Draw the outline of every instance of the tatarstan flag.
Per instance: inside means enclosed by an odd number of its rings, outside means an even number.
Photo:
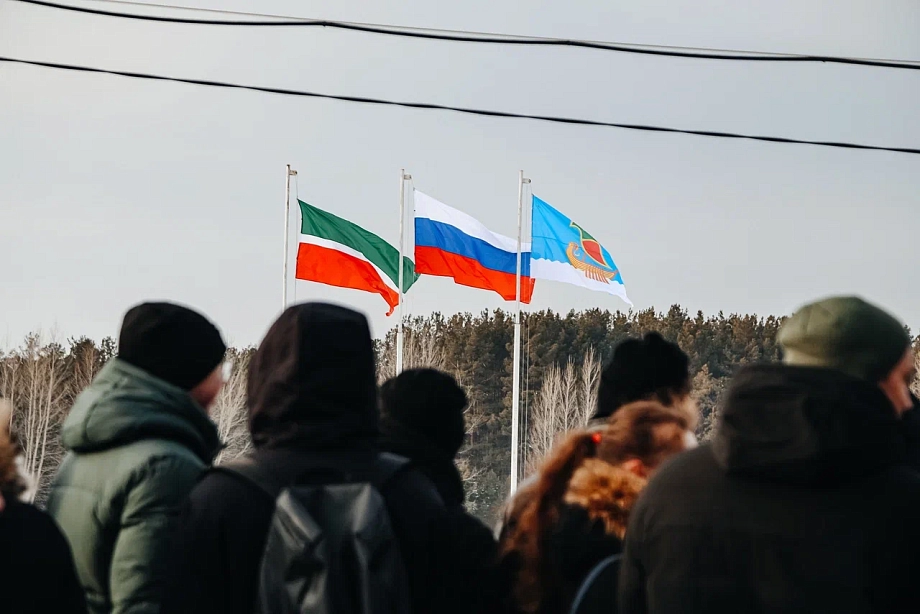
[[[386,300],[389,307],[388,315],[392,314],[399,301],[398,290],[398,271],[399,253],[397,249],[376,235],[346,220],[298,200],[302,215],[302,223],[297,256],[295,277],[299,279],[378,293]],[[403,292],[407,291],[418,278],[412,260],[403,256]]]

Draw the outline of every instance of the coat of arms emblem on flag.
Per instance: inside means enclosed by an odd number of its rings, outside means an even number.
[[[582,272],[589,278],[604,283],[609,283],[619,272],[609,264],[604,256],[603,249],[595,238],[573,221],[570,225],[579,232],[579,242],[570,242],[566,250],[566,254],[571,265]]]

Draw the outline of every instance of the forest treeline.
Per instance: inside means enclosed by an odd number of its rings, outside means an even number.
[[[741,365],[780,358],[775,338],[783,318],[748,315],[692,315],[675,304],[666,313],[651,309],[627,313],[595,309],[565,314],[545,310],[522,316],[522,405],[521,436],[524,471],[531,470],[560,432],[584,423],[593,411],[601,368],[620,340],[654,331],[679,344],[689,356],[694,395],[701,408],[700,438],[709,437],[717,416],[717,402],[732,373]],[[490,522],[507,494],[510,459],[513,314],[500,310],[446,316],[439,313],[406,320],[405,367],[432,366],[452,373],[468,392],[467,429],[468,439],[459,462],[468,490],[468,508]],[[60,427],[75,397],[118,350],[112,337],[98,342],[85,338],[56,342],[37,333],[29,335],[18,347],[0,351],[0,396],[13,404],[13,429],[22,446],[25,469],[35,478],[35,497],[40,502],[64,453],[60,443]],[[218,460],[229,459],[246,451],[250,445],[246,423],[246,372],[253,348],[230,349],[234,373],[210,412],[226,445]],[[374,342],[378,358],[378,376],[381,381],[395,373],[395,329]],[[914,343],[920,365],[920,335]]]

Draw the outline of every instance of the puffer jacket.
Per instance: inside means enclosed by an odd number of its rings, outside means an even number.
[[[920,503],[920,476],[906,464],[903,427],[886,395],[875,385],[832,370],[779,365],[745,366],[735,377],[724,398],[722,417],[713,441],[672,460],[652,478],[631,516],[621,568],[619,598],[622,612],[633,614],[708,614],[714,612],[755,612],[772,613],[828,612],[858,614],[920,611],[920,594],[916,586],[920,571],[920,526],[915,519]]]
[[[62,429],[63,442],[68,452],[53,483],[47,507],[69,541],[90,613],[159,613],[168,562],[169,545],[181,504],[219,448],[218,432],[202,407],[185,391],[116,358],[107,364],[87,390],[78,397]]]

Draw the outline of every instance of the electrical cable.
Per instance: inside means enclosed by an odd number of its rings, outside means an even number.
[[[458,42],[526,46],[572,47],[646,55],[715,60],[802,63],[827,63],[912,70],[920,70],[920,61],[815,55],[763,53],[759,52],[736,52],[728,50],[712,50],[675,47],[611,43],[585,40],[489,34],[469,31],[428,29],[303,18],[281,18],[268,21],[204,19],[185,18],[127,13],[82,7],[41,0],[13,0],[21,3],[94,15],[157,22],[198,25],[266,27],[323,27],[392,36]],[[157,4],[119,2],[117,3],[181,10],[190,10],[242,15],[265,16],[256,14]],[[118,0],[95,0],[110,2]]]
[[[480,116],[502,118],[525,119],[562,124],[617,128],[637,131],[667,133],[803,145],[850,149],[883,151],[919,155],[920,148],[914,148],[870,145],[848,142],[822,141],[702,130],[682,129],[659,126],[623,123],[553,116],[487,110],[429,103],[398,101],[366,97],[332,94],[200,79],[174,77],[144,73],[99,68],[0,56],[0,62],[6,62],[78,72],[113,75],[146,80],[165,81],[219,88],[248,90],[282,95],[326,99],[382,106],[394,106],[406,108],[448,111]]]

